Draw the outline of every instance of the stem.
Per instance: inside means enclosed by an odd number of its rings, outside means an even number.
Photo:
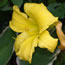
[[[62,44],[58,47],[61,48],[62,50],[65,49],[65,36],[62,30],[62,23],[60,22],[58,22],[56,26],[56,32],[59,39],[61,43]]]

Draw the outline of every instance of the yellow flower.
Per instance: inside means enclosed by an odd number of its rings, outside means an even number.
[[[32,60],[32,56],[35,51],[35,47],[39,46],[41,48],[47,48],[50,52],[54,52],[55,49],[57,45],[58,40],[56,37],[54,40],[53,36],[52,38],[49,32],[46,30],[50,27],[49,26],[58,21],[58,17],[54,17],[48,10],[44,4],[29,3],[26,3],[24,6],[24,10],[27,14],[27,15],[19,10],[20,9],[16,6],[13,7],[13,10],[12,19],[9,24],[10,28],[16,32],[17,32],[21,33],[17,36],[14,46],[14,47],[16,54],[20,59],[27,61],[29,61],[30,64]],[[27,16],[28,15],[29,15],[29,17]]]
[[[42,4],[30,3],[26,3],[24,6],[24,10],[31,18],[35,20],[39,27],[40,31],[41,32],[45,30],[52,24],[58,20],[58,17],[54,17],[51,13],[52,12],[49,12],[45,5],[41,3]]]

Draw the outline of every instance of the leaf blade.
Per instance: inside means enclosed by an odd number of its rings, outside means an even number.
[[[11,37],[14,36],[15,38],[15,35],[16,37],[15,32],[13,32],[9,27],[0,38],[0,65],[2,65],[6,64],[11,57],[12,55],[13,49],[14,39]]]

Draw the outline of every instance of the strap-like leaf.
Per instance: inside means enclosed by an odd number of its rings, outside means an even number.
[[[12,55],[13,49],[14,39],[13,39],[16,35],[15,36],[15,32],[13,32],[9,27],[0,37],[0,65],[5,65],[8,61]]]
[[[7,4],[8,0],[4,0],[0,1],[0,7],[5,6]]]
[[[19,6],[20,7],[22,5],[23,1],[24,0],[11,0],[13,4]]]
[[[65,16],[65,3],[60,4],[62,3],[53,3],[55,4],[50,4],[48,7],[49,10],[56,16],[60,18],[64,18]]]

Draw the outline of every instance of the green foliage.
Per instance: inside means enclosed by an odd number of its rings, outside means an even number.
[[[11,13],[13,12],[9,11],[0,11],[0,33],[1,33],[3,29],[7,26],[8,26],[9,21],[11,18]]]
[[[4,65],[8,62],[11,57],[13,52],[13,48],[14,40],[13,38],[17,35],[15,35],[15,32],[14,32],[9,28],[7,29],[6,30],[0,37],[0,65]]]
[[[24,0],[11,0],[13,4],[19,6],[20,7],[22,5],[23,1]]]
[[[48,4],[50,4],[56,2],[56,0],[48,0]]]
[[[0,8],[0,11],[6,11],[13,10],[12,6],[10,6],[9,1],[6,5]]]
[[[36,50],[32,58],[32,62],[31,65],[46,65],[54,58],[53,55],[55,54],[50,52],[46,49],[36,48]]]
[[[4,6],[4,7],[0,9],[1,11],[5,11],[12,10],[12,6],[11,8],[8,4]]]
[[[6,5],[8,1],[9,0],[0,0],[0,7],[2,7]]]
[[[55,4],[50,4],[48,7],[49,10],[56,16],[60,18],[64,18],[65,16],[65,3],[60,4],[62,3],[53,3]]]

